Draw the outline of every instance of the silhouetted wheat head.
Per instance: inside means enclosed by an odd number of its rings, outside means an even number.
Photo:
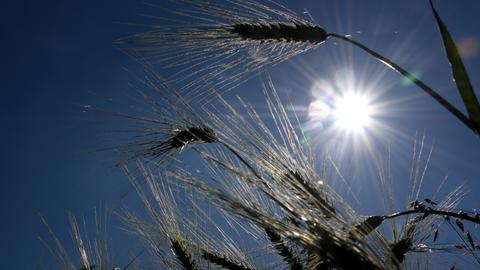
[[[122,128],[123,132],[131,133],[133,139],[123,144],[113,147],[126,156],[122,162],[127,162],[141,159],[160,164],[179,153],[187,147],[197,143],[215,143],[218,139],[217,134],[206,124],[201,115],[180,96],[174,91],[167,91],[168,94],[156,91],[162,89],[168,90],[170,88],[161,77],[150,69],[146,69],[148,75],[141,88],[137,91],[141,95],[147,106],[154,109],[145,115],[116,114],[120,117],[126,120],[129,125]],[[155,92],[156,99],[152,99],[150,96],[152,88]]]
[[[135,55],[152,63],[157,63],[159,68],[170,68],[173,73],[168,79],[190,93],[187,98],[209,97],[208,88],[213,88],[220,92],[229,90],[268,66],[274,65],[296,55],[316,47],[327,39],[327,33],[323,28],[311,21],[298,16],[293,12],[271,1],[262,2],[250,0],[217,1],[182,0],[176,1],[176,5],[183,5],[185,9],[177,7],[174,13],[176,24],[172,25],[168,20],[162,21],[149,31],[124,38],[118,41],[120,47]]]
[[[54,243],[41,239],[42,241],[49,250],[55,259],[59,269],[66,270],[111,270],[120,269],[118,264],[115,264],[111,253],[108,229],[109,223],[108,213],[104,210],[97,212],[95,210],[94,221],[95,227],[93,234],[89,234],[85,228],[81,228],[73,214],[69,214],[69,219],[73,243],[74,252],[69,251],[67,247],[72,246],[62,242],[48,225],[46,221],[42,218],[43,223],[45,224]],[[129,269],[134,260],[127,264],[121,269]]]

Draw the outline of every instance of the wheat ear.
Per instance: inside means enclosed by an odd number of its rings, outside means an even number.
[[[219,253],[207,251],[208,250],[204,250],[203,252],[202,250],[202,257],[206,260],[212,263],[222,267],[228,270],[249,270],[251,269],[240,262],[238,262],[226,257],[226,256]]]
[[[294,24],[280,23],[262,23],[258,24],[241,23],[233,25],[230,31],[233,34],[238,34],[242,39],[249,40],[258,40],[264,42],[268,41],[287,42],[309,42],[313,44],[318,44],[324,42],[327,37],[327,32],[319,26],[305,23],[302,24],[298,23]]]

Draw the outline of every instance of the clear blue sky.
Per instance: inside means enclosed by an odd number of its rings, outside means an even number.
[[[47,236],[38,214],[43,215],[62,239],[69,240],[67,224],[67,211],[88,218],[96,207],[104,203],[111,206],[117,205],[121,196],[130,188],[126,180],[116,167],[114,153],[93,151],[110,144],[108,132],[118,129],[118,123],[112,123],[107,116],[84,111],[84,106],[92,104],[109,110],[122,112],[129,103],[131,77],[125,69],[133,68],[133,63],[112,45],[112,41],[138,29],[124,24],[145,21],[139,14],[156,15],[156,10],[147,7],[137,1],[36,1],[27,0],[2,2],[1,15],[2,59],[0,67],[1,89],[1,142],[0,161],[1,237],[0,251],[3,269],[35,269],[39,265],[52,266],[50,256],[37,238]],[[416,87],[402,85],[400,77],[358,49],[336,43],[331,39],[325,45],[271,69],[271,75],[280,92],[296,106],[307,106],[312,100],[310,89],[317,77],[330,80],[337,71],[349,68],[366,84],[378,80],[376,86],[382,102],[394,102],[389,109],[395,113],[383,116],[379,119],[403,136],[389,137],[398,163],[397,185],[402,185],[403,171],[408,170],[414,133],[426,131],[428,142],[435,141],[435,149],[425,191],[434,191],[443,176],[450,175],[449,188],[465,182],[470,191],[463,204],[466,209],[480,208],[480,138],[476,136]],[[334,1],[283,1],[287,6],[300,13],[307,8],[318,23],[330,31],[351,35],[405,67],[420,74],[421,78],[458,106],[463,106],[451,78],[448,64],[441,45],[441,40],[427,1],[338,0]],[[452,1],[438,0],[437,7],[455,39],[467,47],[465,63],[478,94],[480,87],[480,2],[475,0]],[[360,198],[368,198],[368,187],[374,180],[362,184],[361,174],[355,174],[363,164],[357,160],[343,166],[352,177]],[[260,103],[260,91],[252,94],[253,89],[260,89],[259,80],[253,80],[232,93],[244,95],[254,103]]]

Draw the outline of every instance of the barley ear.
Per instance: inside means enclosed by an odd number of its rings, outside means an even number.
[[[171,246],[174,253],[177,259],[183,267],[186,270],[197,270],[198,268],[195,262],[182,243],[178,240],[171,238],[170,237]]]
[[[284,261],[289,264],[291,270],[301,270],[303,269],[302,265],[299,260],[298,255],[294,255],[290,248],[289,248],[287,244],[278,233],[271,229],[266,228],[265,231],[269,239],[275,248],[278,252],[280,256],[282,256]]]
[[[243,263],[235,261],[231,259],[226,256],[219,253],[207,251],[208,250],[203,250],[202,253],[202,257],[206,260],[214,264],[222,267],[228,270],[251,270],[251,269],[243,264]]]
[[[365,220],[358,224],[354,226],[354,230],[350,231],[350,236],[354,239],[358,238],[359,239],[363,238],[362,237],[362,236],[366,236],[382,224],[386,217],[382,216],[370,216],[365,219]]]
[[[303,23],[290,24],[284,23],[262,23],[258,24],[240,23],[231,26],[230,33],[239,35],[242,39],[249,40],[255,40],[263,42],[275,41],[278,42],[308,42],[312,44],[318,44],[324,42],[327,38],[327,32],[322,28],[315,25]]]
[[[410,237],[405,237],[391,245],[391,253],[389,259],[390,262],[398,266],[402,264],[405,259],[405,254],[409,251],[413,244],[413,239]]]

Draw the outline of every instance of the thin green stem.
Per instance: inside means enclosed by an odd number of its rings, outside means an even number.
[[[480,225],[480,218],[476,216],[474,217],[471,216],[465,213],[457,213],[446,211],[438,210],[427,208],[419,208],[421,209],[416,209],[408,210],[391,214],[383,217],[386,219],[391,219],[411,214],[426,214],[437,215],[456,218],[463,220],[469,221],[473,223],[478,224]]]
[[[413,74],[409,72],[400,66],[389,59],[372,50],[364,45],[348,37],[341,35],[329,32],[327,36],[332,36],[350,43],[360,48],[373,56],[386,65],[399,73],[410,80],[433,98],[458,119],[464,124],[472,130],[476,135],[480,135],[480,127],[459,110],[430,87],[420,80]]]

